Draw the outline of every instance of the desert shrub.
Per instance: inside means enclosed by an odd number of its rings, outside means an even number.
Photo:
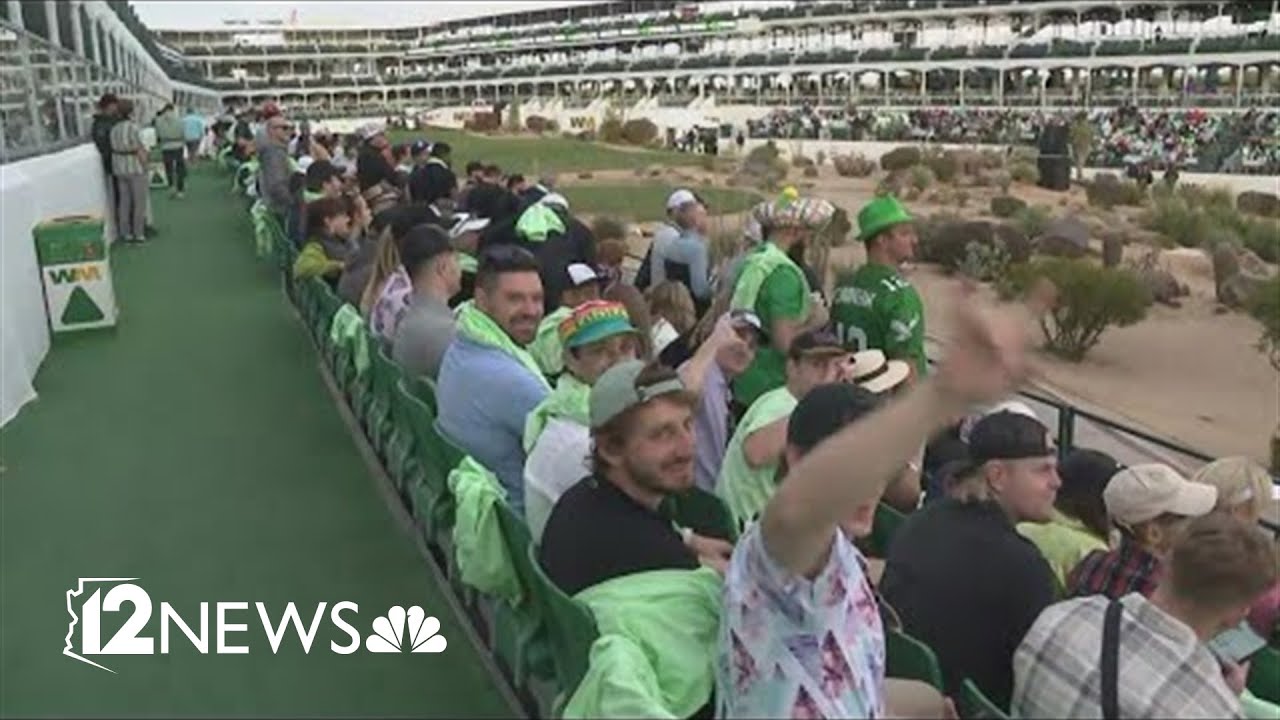
[[[1125,243],[1123,235],[1116,233],[1107,234],[1103,239],[1103,263],[1105,267],[1118,267],[1123,259]]]
[[[791,156],[791,166],[798,168],[804,168],[813,167],[815,164],[814,160],[801,153],[796,153]]]
[[[998,279],[1006,274],[1011,261],[1010,255],[1007,249],[1001,244],[984,245],[976,242],[970,242],[965,247],[965,256],[957,268],[960,273],[975,280],[986,282]]]
[[[1085,183],[1086,195],[1089,205],[1109,208],[1120,205],[1133,206],[1142,206],[1146,199],[1146,191],[1133,180],[1122,179],[1114,173],[1098,173],[1091,182]]]
[[[911,146],[901,146],[883,155],[880,160],[880,167],[889,172],[904,170],[920,163],[922,155],[919,148]]]
[[[1236,200],[1236,208],[1241,212],[1259,215],[1266,217],[1280,217],[1280,198],[1274,193],[1268,193],[1253,191],[1247,191],[1240,194]]]
[[[490,112],[475,112],[464,123],[464,129],[469,131],[481,133],[489,133],[498,131],[502,126],[502,118],[498,113]]]
[[[1004,154],[997,150],[991,149],[983,149],[979,154],[982,167],[989,170],[993,170],[1003,168],[1005,164],[1005,158]]]
[[[1262,325],[1262,333],[1258,346],[1260,350],[1266,353],[1273,367],[1280,371],[1280,274],[1261,284],[1248,305],[1249,313]]]
[[[1020,211],[1027,208],[1027,203],[1016,197],[1005,195],[993,197],[990,203],[990,209],[992,214],[1000,218],[1008,218],[1012,217]]]
[[[1042,205],[1023,207],[1013,216],[1015,224],[1028,238],[1036,238],[1042,235],[1047,231],[1052,220],[1050,209]]]
[[[1039,158],[1039,153],[1037,148],[1029,146],[1014,146],[1009,154],[1007,164],[1011,165],[1021,163],[1028,163],[1032,165],[1036,165]]]
[[[540,134],[546,132],[553,132],[550,121],[545,117],[538,115],[531,115],[525,121],[525,128],[531,132]]]
[[[1272,263],[1280,262],[1280,224],[1275,221],[1244,219],[1245,227],[1242,237],[1245,247],[1257,254],[1259,258]]]
[[[880,180],[875,191],[877,195],[902,195],[907,186],[905,173],[900,172],[892,172]]]
[[[779,151],[774,142],[770,141],[762,145],[755,147],[748,153],[741,166],[741,172],[756,181],[758,187],[769,192],[776,190],[786,178],[789,170],[787,163],[782,159]]]
[[[1077,172],[1077,179],[1083,180],[1083,168],[1093,148],[1095,136],[1093,125],[1088,119],[1082,116],[1073,121],[1069,130],[1069,142],[1072,154],[1072,160]]]
[[[647,119],[641,118],[626,121],[622,126],[621,131],[623,141],[629,144],[639,146],[647,146],[657,141],[659,130],[655,123]]]
[[[1040,179],[1038,165],[1034,162],[1016,161],[1018,162],[1011,162],[1008,169],[1012,180],[1019,183],[1030,184],[1038,183]]]
[[[956,271],[962,267],[970,253],[969,246],[975,244],[985,247],[994,245],[994,230],[989,222],[969,222],[954,216],[941,215],[917,224],[919,241],[917,252],[921,261],[938,264],[949,271]]]
[[[598,216],[593,221],[591,225],[592,231],[597,241],[625,239],[627,232],[627,227],[624,222],[616,218],[608,216]]]
[[[1235,210],[1235,201],[1230,190],[1223,187],[1208,187],[1191,183],[1186,183],[1177,187],[1176,193],[1184,199],[1193,208],[1211,209],[1220,212]]]
[[[816,164],[819,166],[825,165],[827,161],[827,155],[825,151],[819,150],[816,154]]]
[[[1002,247],[1007,254],[1010,263],[1024,263],[1030,260],[1034,249],[1034,245],[1030,237],[1015,225],[1005,224],[998,224],[993,227],[993,241]]]
[[[913,165],[909,171],[909,180],[910,186],[918,192],[922,192],[930,186],[934,180],[933,172],[925,165]]]
[[[584,180],[594,179],[594,174],[589,171],[583,171],[578,173],[577,178]]]
[[[1008,195],[1012,184],[1013,179],[1010,171],[1006,170],[999,170],[989,176],[989,183],[999,188],[1002,195]]]
[[[971,197],[967,190],[962,189],[958,189],[953,196],[955,205],[960,208],[966,207]]]
[[[545,126],[546,132],[551,133],[559,132],[560,128],[558,121],[554,119],[547,119]],[[595,134],[594,131],[587,130],[585,133],[590,133],[593,138]]]
[[[601,140],[606,143],[618,144],[624,142],[623,131],[623,125],[620,119],[616,117],[606,117],[599,127],[598,134]]]
[[[819,171],[817,167],[813,165],[808,165],[803,168],[802,173],[803,177],[808,178],[815,178],[819,177]]]
[[[957,153],[950,151],[939,152],[934,151],[926,154],[923,162],[932,172],[938,182],[947,183],[954,181],[960,169],[960,164]]]
[[[1131,325],[1143,319],[1151,302],[1150,293],[1134,272],[1126,269],[1105,268],[1083,259],[1048,258],[1013,267],[999,284],[1000,293],[1008,297],[1024,294],[1042,278],[1049,279],[1057,289],[1057,300],[1053,309],[1040,320],[1048,351],[1077,363],[1098,343],[1104,331],[1111,327]]]
[[[837,174],[842,177],[869,177],[876,169],[876,164],[861,154],[854,153],[847,155],[836,155],[831,159]]]

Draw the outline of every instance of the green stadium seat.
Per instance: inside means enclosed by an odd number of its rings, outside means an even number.
[[[987,697],[972,680],[966,678],[962,684],[957,710],[960,717],[966,720],[1007,720],[1011,717],[1008,712],[1002,709]]]
[[[530,566],[529,549],[532,543],[532,537],[523,517],[518,516],[506,503],[500,503],[497,509],[504,542],[524,599],[518,606],[504,608],[509,616],[514,637],[508,640],[495,630],[495,647],[509,647],[511,652],[509,663],[517,686],[523,687],[531,676],[546,679],[554,678],[554,668],[543,615],[533,598],[537,581],[536,571]]]
[[[941,668],[936,656],[930,647],[924,643],[899,630],[886,629],[886,676],[924,682],[945,693],[945,688]]]
[[[409,390],[417,397],[425,403],[431,408],[433,414],[438,414],[438,406],[436,396],[436,387],[435,383],[431,378],[424,376],[415,376],[406,378],[409,382]]]
[[[403,374],[400,366],[391,360],[380,345],[370,348],[372,398],[370,408],[370,414],[365,426],[369,440],[382,458],[385,454],[395,433],[391,412],[391,404],[395,386]]]
[[[392,430],[385,454],[385,466],[403,500],[408,501],[408,484],[410,465],[414,455],[415,440],[412,430],[408,404],[405,395],[407,394],[402,371],[391,386],[390,403],[390,414]]]
[[[893,537],[906,519],[906,515],[884,503],[880,503],[877,507],[869,540],[869,550],[872,557],[886,558]]]
[[[434,429],[434,416],[426,404],[409,391],[407,384],[403,380],[396,385],[404,406],[406,420],[412,436],[412,454],[416,476],[407,479],[412,513],[419,524],[426,542],[439,548],[441,535],[451,526],[452,508],[452,498],[447,485],[448,469],[440,452],[440,443]]]
[[[533,598],[546,624],[551,647],[557,686],[561,695],[560,706],[575,690],[587,671],[591,646],[599,636],[594,617],[588,608],[582,603],[565,594],[546,576],[537,559],[536,545],[530,544],[528,548],[529,566],[535,574]]]
[[[1270,645],[1254,656],[1251,661],[1247,687],[1257,697],[1272,703],[1280,704],[1280,649]]]

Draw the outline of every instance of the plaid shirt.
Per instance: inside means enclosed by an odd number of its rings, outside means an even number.
[[[1066,597],[1076,597],[1100,594],[1113,599],[1119,598],[1131,592],[1137,592],[1147,597],[1153,592],[1159,579],[1160,569],[1160,560],[1127,537],[1123,536],[1117,549],[1108,551],[1096,550],[1086,555],[1069,574],[1066,580]]]
[[[1118,687],[1119,715],[1130,718],[1242,718],[1240,701],[1225,683],[1219,663],[1188,626],[1159,609],[1140,594],[1130,594],[1123,598],[1124,611],[1119,634]],[[1016,651],[1013,660],[1015,684],[1011,710],[1014,716],[1029,718],[1101,718],[1100,662],[1104,616],[1109,599],[1094,596],[1059,603],[1044,610]]]

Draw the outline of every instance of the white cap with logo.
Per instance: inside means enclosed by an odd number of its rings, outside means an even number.
[[[1125,468],[1116,473],[1107,484],[1103,492],[1104,503],[1113,522],[1128,527],[1168,514],[1190,517],[1202,516],[1212,511],[1217,499],[1217,490],[1215,486],[1188,481],[1168,465],[1160,464],[1144,464]]]
[[[578,287],[593,282],[599,282],[601,278],[597,272],[587,264],[579,263],[572,263],[567,268],[567,273],[574,287]]]
[[[690,190],[681,188],[674,191],[668,198],[666,202],[666,210],[669,212],[677,209],[685,205],[698,202],[696,195]]]

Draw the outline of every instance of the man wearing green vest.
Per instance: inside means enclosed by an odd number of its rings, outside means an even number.
[[[800,332],[824,326],[828,320],[827,310],[822,303],[814,301],[804,271],[790,258],[831,221],[835,207],[821,199],[784,196],[775,202],[759,205],[753,212],[767,239],[746,256],[734,284],[731,308],[752,310],[760,319],[768,342],[760,347],[750,368],[736,379],[733,386],[735,401],[745,408],[765,393],[782,386],[786,379],[786,358],[792,341]]]
[[[899,272],[900,266],[914,257],[917,240],[912,217],[894,196],[881,196],[868,203],[858,214],[859,238],[866,246],[867,262],[849,277],[838,282],[834,293],[832,315],[845,346],[854,351],[879,349],[889,358],[907,361],[911,365],[914,379],[919,379],[927,373],[927,361],[924,348],[925,322],[923,303],[918,292]]]

